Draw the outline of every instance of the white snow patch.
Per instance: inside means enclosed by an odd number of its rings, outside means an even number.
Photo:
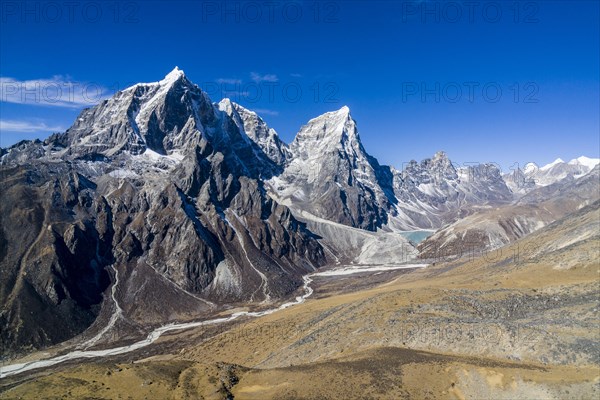
[[[597,165],[600,164],[600,159],[598,158],[590,158],[583,156],[581,156],[577,158],[572,160],[567,164],[574,165],[579,165],[584,166],[591,170],[592,169]]]
[[[135,172],[131,170],[125,169],[118,169],[111,171],[108,175],[115,178],[135,178],[140,176]]]
[[[405,269],[424,268],[428,266],[428,264],[405,264],[407,265],[387,266],[345,266],[338,268],[330,270],[319,272],[312,274],[312,276],[340,276],[361,273],[376,272],[396,270],[401,269]]]

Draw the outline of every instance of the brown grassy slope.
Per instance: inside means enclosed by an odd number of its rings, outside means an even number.
[[[11,399],[90,399],[228,399],[407,399],[522,398],[526,399],[559,398],[594,398],[597,394],[598,372],[595,368],[547,367],[476,358],[438,354],[413,350],[387,347],[361,352],[337,359],[291,367],[267,369],[251,369],[219,363],[211,365],[181,361],[159,361],[130,364],[95,363],[81,366],[40,378],[1,394],[0,398]]]

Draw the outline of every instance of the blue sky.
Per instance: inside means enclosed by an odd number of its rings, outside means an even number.
[[[219,2],[215,1],[63,2],[7,2],[1,2],[0,29],[0,121],[0,145],[5,147],[22,139],[43,138],[53,131],[68,128],[82,108],[132,83],[159,80],[177,65],[215,101],[226,96],[259,113],[289,143],[301,125],[313,117],[348,104],[357,123],[366,149],[383,163],[400,167],[406,161],[428,157],[444,149],[455,163],[494,161],[506,169],[514,163],[536,162],[541,165],[560,157],[566,160],[582,155],[599,158],[600,106],[600,9],[598,1],[486,2],[391,1]]]

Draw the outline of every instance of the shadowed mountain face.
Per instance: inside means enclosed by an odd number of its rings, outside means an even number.
[[[81,331],[93,321],[98,312],[103,292],[111,281],[104,266],[112,261],[111,242],[114,234],[110,222],[110,210],[104,201],[94,196],[96,185],[76,172],[67,164],[41,165],[3,168],[0,175],[0,269],[2,276],[0,291],[0,303],[2,307],[0,314],[0,342],[3,352],[12,348],[40,346],[68,339]]]

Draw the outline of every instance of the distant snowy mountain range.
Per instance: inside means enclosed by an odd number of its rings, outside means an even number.
[[[537,187],[547,186],[570,177],[576,179],[581,177],[593,170],[596,165],[600,164],[600,159],[582,156],[566,162],[559,158],[549,164],[539,167],[534,163],[528,163],[521,169],[514,169],[513,172],[505,174],[503,176],[509,188],[516,194],[524,194]]]
[[[482,210],[457,221],[439,230],[419,245],[420,256],[424,258],[435,258],[455,256],[471,252],[479,253],[497,249],[534,232],[563,217],[595,202],[600,198],[600,167],[597,163],[588,173],[557,174],[553,182],[543,186],[538,184],[524,194],[520,194],[515,202]],[[544,171],[568,164],[559,162]],[[589,162],[585,169],[589,167]]]

